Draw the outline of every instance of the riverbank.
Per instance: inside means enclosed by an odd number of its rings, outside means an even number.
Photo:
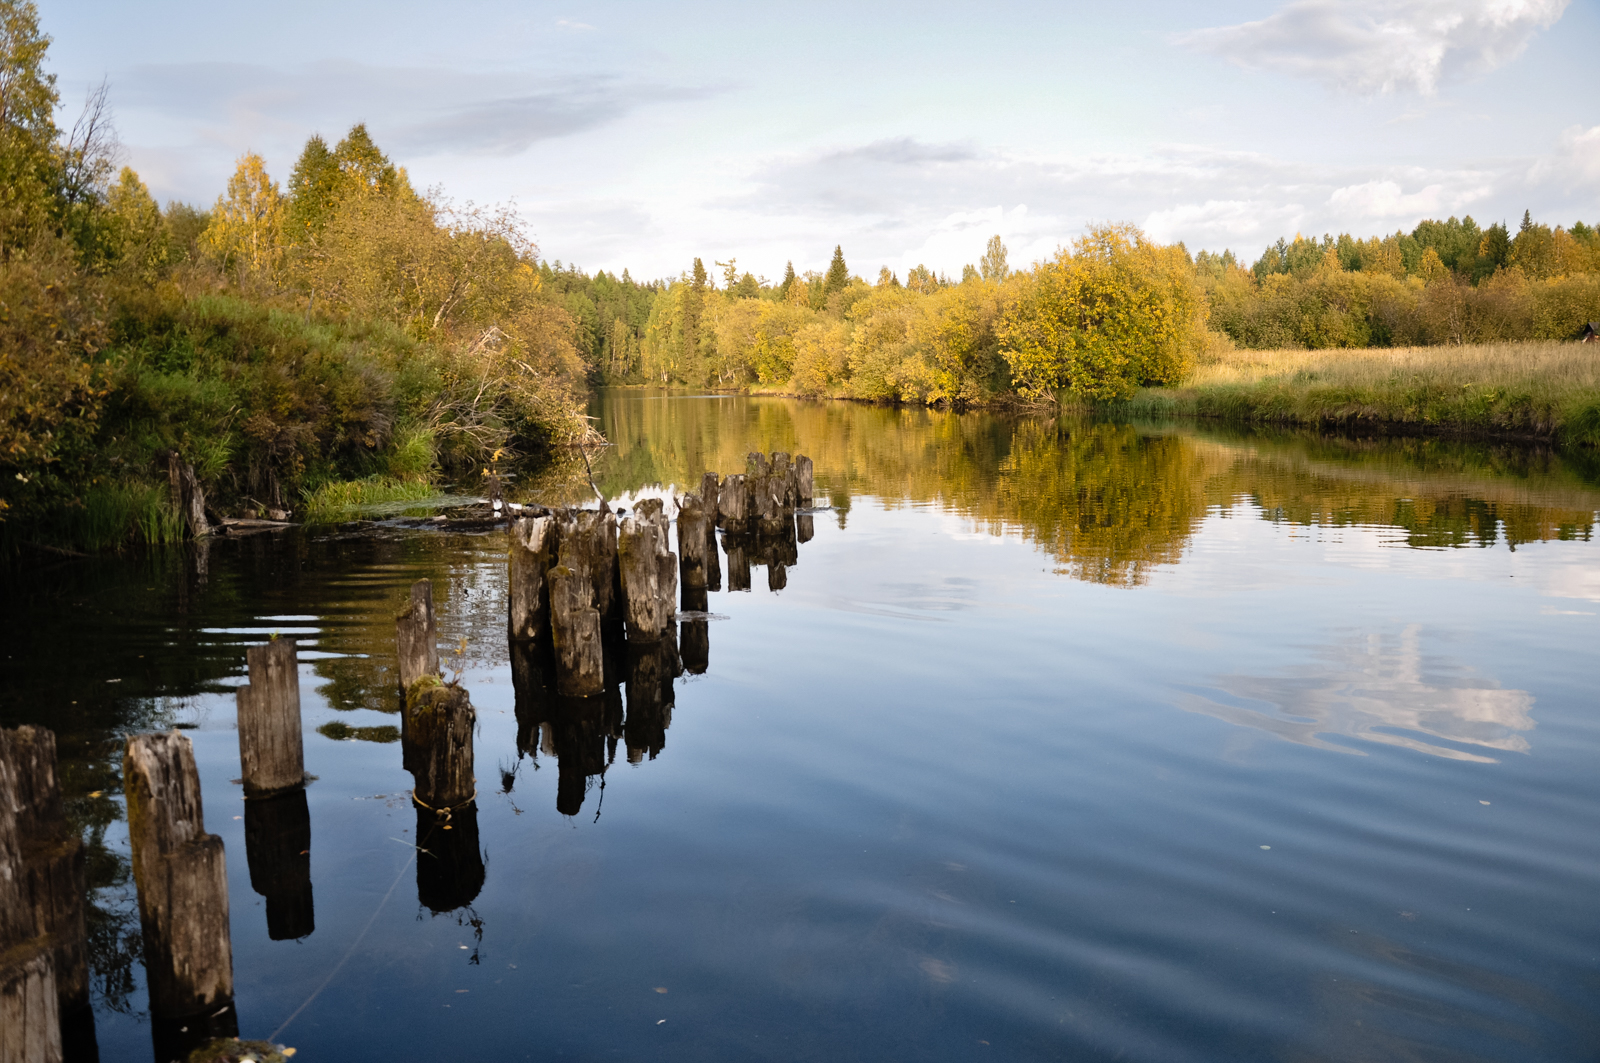
[[[1212,355],[1175,388],[1144,388],[1126,402],[1097,406],[1097,411],[1138,418],[1195,417],[1243,423],[1363,428],[1408,433],[1434,433],[1534,441],[1571,446],[1600,446],[1600,348],[1574,343],[1532,342],[1466,346],[1341,350],[1236,350]]]

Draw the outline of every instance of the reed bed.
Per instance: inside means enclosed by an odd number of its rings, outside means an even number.
[[[1137,416],[1193,416],[1266,423],[1362,426],[1533,438],[1565,444],[1600,445],[1600,347],[1575,343],[1529,342],[1478,345],[1346,350],[1236,350],[1211,353],[1179,387],[1143,389],[1120,409]]]

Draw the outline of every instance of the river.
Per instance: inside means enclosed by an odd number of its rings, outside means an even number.
[[[298,1047],[300,1060],[572,1059],[685,1060],[1591,1060],[1600,1041],[1600,621],[1600,460],[1515,447],[900,409],[767,398],[618,391],[599,394],[592,412],[613,446],[595,459],[594,479],[613,500],[743,469],[748,450],[803,452],[815,461],[819,509],[786,558],[753,556],[752,591],[715,591],[670,692],[596,720],[555,720],[518,697],[507,643],[505,533],[445,534],[388,521],[217,541],[202,552],[43,562],[8,577],[0,721],[55,728],[70,812],[91,842],[96,1034],[103,1060],[152,1058],[118,773],[123,735],[183,727],[200,763],[207,828],[225,840],[240,1030]],[[395,725],[394,616],[414,579],[433,579],[446,671],[459,672],[477,710],[478,812],[437,871],[425,872]],[[248,854],[233,689],[243,681],[244,647],[276,633],[300,639],[310,826],[310,888],[285,899],[264,853]],[[587,484],[545,476],[509,491],[521,501],[581,500]]]

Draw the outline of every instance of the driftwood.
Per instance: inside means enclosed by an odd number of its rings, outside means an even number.
[[[430,580],[421,580],[412,585],[408,603],[396,618],[399,683],[402,691],[408,691],[416,681],[424,676],[439,674],[436,619]]]
[[[279,638],[265,644],[247,648],[249,683],[237,688],[236,697],[243,784],[246,797],[264,797],[302,786],[305,778],[296,640]]]
[[[211,533],[211,526],[206,516],[204,495],[191,464],[183,462],[176,451],[168,452],[168,470],[171,499],[174,510],[178,513],[187,538],[199,538]]]
[[[134,873],[141,919],[150,1004],[153,1015],[174,1020],[194,1019],[193,1027],[216,1031],[219,1036],[236,1033],[236,1018],[232,1010],[233,980],[226,869],[222,839],[204,830],[199,778],[190,741],[178,731],[129,736],[122,766]]]

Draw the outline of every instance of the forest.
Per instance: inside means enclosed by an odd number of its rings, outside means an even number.
[[[727,261],[697,259],[676,278],[642,281],[543,258],[514,209],[456,202],[439,189],[418,190],[359,123],[333,144],[313,134],[281,183],[257,154],[246,154],[213,204],[158,203],[122,157],[103,85],[69,128],[57,125],[60,97],[46,63],[49,41],[30,2],[0,1],[0,541],[100,548],[182,534],[167,491],[169,457],[192,464],[216,512],[313,514],[339,503],[421,497],[440,479],[597,437],[584,414],[584,394],[595,385],[685,386],[949,406],[1126,402],[1142,388],[1179,385],[1193,369],[1239,349],[1369,348],[1570,339],[1600,314],[1600,233],[1586,223],[1551,227],[1525,214],[1518,229],[1450,217],[1385,237],[1278,240],[1248,267],[1233,256],[1156,243],[1131,224],[1095,224],[1049,259],[1015,269],[999,235],[955,278],[920,265],[900,277],[885,267],[870,281],[851,271],[839,246],[826,266],[768,280]]]

